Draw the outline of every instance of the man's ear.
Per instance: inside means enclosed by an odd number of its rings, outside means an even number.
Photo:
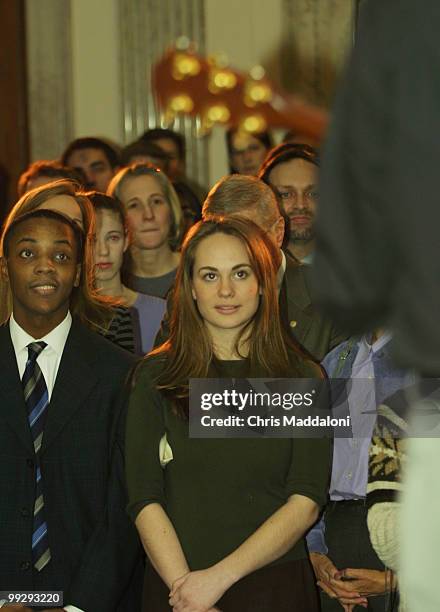
[[[281,216],[280,216],[277,221],[274,227],[274,233],[277,244],[280,249],[281,247],[284,239],[285,227],[285,219]]]
[[[9,279],[7,264],[6,258],[4,256],[0,257],[0,278],[8,283]]]
[[[81,275],[81,264],[79,263],[78,262],[77,267],[75,277],[73,285],[74,287],[78,287],[80,283]]]

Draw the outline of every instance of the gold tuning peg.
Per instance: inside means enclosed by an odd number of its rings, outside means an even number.
[[[222,104],[216,104],[211,106],[205,111],[204,116],[208,122],[213,123],[211,124],[219,123],[223,124],[228,122],[230,118],[230,112],[226,105]]]
[[[267,123],[263,116],[259,114],[253,114],[245,117],[240,121],[239,125],[239,129],[247,133],[251,134],[260,133],[266,131],[267,127]]]
[[[266,77],[265,69],[259,65],[255,65],[249,72],[249,76],[244,85],[244,103],[249,107],[253,107],[259,104],[270,102],[273,96],[273,91],[271,86]]]
[[[168,127],[172,125],[175,119],[177,114],[182,113],[187,114],[191,113],[194,107],[194,103],[191,97],[186,94],[179,94],[172,97],[167,103],[166,108],[164,112],[161,116],[161,123],[163,127]]]
[[[249,72],[249,74],[252,80],[258,81],[262,80],[265,76],[266,72],[263,66],[259,65],[254,65]]]
[[[187,53],[177,53],[173,60],[172,75],[175,80],[182,80],[186,78],[196,76],[200,72],[201,68],[201,64],[197,57],[191,54]]]
[[[190,113],[194,107],[194,103],[191,97],[186,94],[179,94],[170,99],[168,106],[171,112],[178,113]]]
[[[224,54],[222,51],[222,53],[218,53],[209,55],[208,58],[208,63],[212,66],[220,69],[229,67],[229,59],[225,52]]]

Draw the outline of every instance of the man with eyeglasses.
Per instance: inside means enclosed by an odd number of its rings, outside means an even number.
[[[285,248],[297,259],[303,263],[312,263],[315,246],[315,218],[318,200],[317,171],[319,164],[318,152],[311,146],[303,144],[284,143],[272,149],[265,161],[259,173],[259,178],[272,187],[278,197],[287,222],[287,232]]]

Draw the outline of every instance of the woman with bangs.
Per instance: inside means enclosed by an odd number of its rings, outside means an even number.
[[[278,317],[277,272],[280,262],[279,252],[260,228],[250,221],[236,218],[214,219],[199,223],[190,230],[184,243],[174,291],[169,340],[144,359],[135,374],[128,415],[126,435],[126,464],[130,514],[135,523],[150,562],[146,567],[143,612],[161,612],[172,608],[176,612],[200,612],[219,609],[224,612],[318,610],[317,593],[304,542],[304,534],[315,521],[326,500],[331,446],[327,439],[255,439],[251,438],[201,439],[188,437],[189,378],[264,378],[275,377],[322,378],[320,367],[305,359],[284,334]]]
[[[183,216],[179,199],[170,181],[162,171],[149,164],[138,163],[122,169],[113,177],[106,194],[117,198],[124,206],[130,234],[130,243],[123,272],[123,282],[129,288],[137,292],[161,298],[165,298],[174,281],[179,260],[178,248],[181,242],[183,226]]]
[[[43,209],[52,210],[66,216],[80,226],[84,233],[85,239],[84,260],[82,265],[79,289],[73,293],[71,304],[71,311],[78,319],[93,330],[103,335],[109,340],[127,350],[134,352],[134,341],[133,324],[129,310],[110,297],[101,295],[94,289],[94,261],[93,248],[96,230],[96,221],[93,207],[87,195],[81,191],[80,185],[74,181],[65,179],[56,181],[27,192],[18,201],[10,212],[5,222],[4,231],[19,216],[37,209]],[[12,299],[9,285],[0,280],[0,325],[8,322],[12,309]],[[0,258],[3,251],[0,246]]]

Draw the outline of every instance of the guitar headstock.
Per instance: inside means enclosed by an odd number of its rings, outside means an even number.
[[[287,128],[320,141],[324,134],[327,126],[327,114],[325,110],[307,105],[301,99],[283,92],[268,79],[262,66],[256,66],[246,73],[232,69],[223,58],[217,57],[206,58],[197,54],[193,46],[188,44],[168,50],[155,66],[152,75],[154,89],[158,105],[163,110],[165,123],[171,123],[176,115],[181,113],[199,117],[202,135],[208,133],[215,124],[235,127],[250,134],[262,132],[270,128]]]

